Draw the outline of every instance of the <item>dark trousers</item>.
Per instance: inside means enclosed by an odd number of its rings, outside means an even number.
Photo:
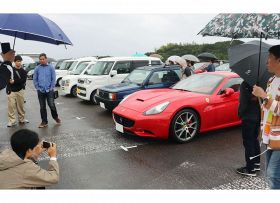
[[[58,116],[54,100],[54,91],[46,92],[48,93],[43,93],[39,91],[37,91],[38,95],[39,102],[40,104],[40,108],[41,118],[43,123],[48,123],[47,115],[46,102],[47,102],[49,107],[51,111],[51,116],[52,114],[53,119],[57,119],[58,117]]]
[[[249,158],[260,154],[260,147],[258,138],[260,127],[260,121],[258,120],[251,120],[245,119],[247,120],[242,120],[242,133],[243,143],[245,150],[245,154],[246,166],[248,169],[249,170],[253,170],[254,168],[254,164],[256,163],[260,163],[260,156],[257,157],[251,160]]]

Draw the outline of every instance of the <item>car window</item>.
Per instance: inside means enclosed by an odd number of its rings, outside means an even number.
[[[148,60],[144,60],[142,61],[133,61],[132,71],[133,69],[134,71],[134,69],[139,67],[148,66],[149,65],[149,61]]]
[[[222,88],[219,93],[219,94],[227,88],[231,88],[236,92],[238,92],[240,90],[240,86],[243,81],[243,79],[241,78],[232,78],[227,81],[227,82]]]
[[[55,69],[59,69],[61,64],[62,64],[63,61],[58,61],[56,65],[55,64]]]
[[[170,70],[166,72],[167,73],[163,75],[162,80],[163,83],[174,83],[180,80],[180,78],[178,74],[178,73],[173,70]],[[180,72],[179,69],[178,71]]]
[[[182,80],[174,85],[172,88],[175,89],[183,90],[193,92],[205,94],[212,94],[218,86],[223,80],[225,78],[221,75],[207,74],[194,74],[183,80]]]
[[[168,71],[158,71],[154,72],[151,76],[149,80],[148,85],[151,85],[163,83],[163,79],[164,80],[166,81],[168,77],[167,74],[168,76]]]
[[[107,75],[109,74],[114,63],[114,61],[98,61],[88,72],[89,75]]]
[[[71,66],[73,64],[73,60],[72,62],[68,62],[66,65],[66,70],[68,70]]]
[[[161,65],[162,64],[161,61],[157,60],[152,60],[151,63],[151,65]]]
[[[72,74],[76,75],[80,75],[83,71],[88,65],[88,63],[87,62],[83,62],[82,64],[81,62],[73,72]]]
[[[117,70],[117,73],[120,74],[125,74],[130,73],[131,63],[131,61],[119,61],[118,63],[117,61],[113,69],[113,70]]]
[[[140,85],[144,82],[144,81],[149,75],[151,71],[149,70],[141,69],[137,69],[133,71],[122,81],[125,82],[130,83],[134,83]]]
[[[60,70],[68,70],[73,63],[75,61],[69,61],[65,62],[65,60],[61,65],[59,69]]]
[[[76,62],[73,62],[71,66],[70,66],[68,70],[71,71],[75,68],[78,63],[78,61],[74,61]]]
[[[86,69],[84,73],[86,75],[88,75],[93,67],[94,67],[94,64],[90,65],[89,65]]]

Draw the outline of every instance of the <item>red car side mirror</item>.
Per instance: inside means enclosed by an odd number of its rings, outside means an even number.
[[[226,96],[232,96],[230,95],[234,94],[234,90],[231,88],[227,88],[223,91],[223,95]]]

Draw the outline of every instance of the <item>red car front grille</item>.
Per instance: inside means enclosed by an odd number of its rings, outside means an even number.
[[[130,128],[134,126],[135,121],[132,120],[118,115],[116,114],[114,114],[114,118],[116,122],[124,126],[125,127],[126,127]]]

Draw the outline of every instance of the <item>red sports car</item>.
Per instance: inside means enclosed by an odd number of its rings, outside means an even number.
[[[113,111],[113,116],[116,126],[116,130],[123,133],[131,133],[139,136],[148,137],[154,137],[163,139],[172,138],[178,142],[188,142],[200,132],[204,132],[236,125],[242,123],[238,117],[238,108],[239,90],[242,80],[237,74],[230,72],[213,72],[209,73],[195,74],[175,84],[172,88],[164,89],[143,90],[135,93],[125,98]]]

